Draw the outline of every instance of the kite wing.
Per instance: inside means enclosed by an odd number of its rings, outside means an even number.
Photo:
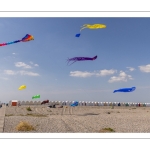
[[[0,44],[0,46],[3,46],[12,44],[20,42],[25,42],[29,41],[34,40],[34,37],[32,35],[26,34],[26,36],[20,40],[17,40],[12,42],[4,43]]]
[[[26,89],[26,85],[23,85],[18,88],[20,90]]]
[[[30,41],[35,39],[34,38],[32,35],[26,34],[26,36],[24,38],[23,37],[21,41],[24,42]]]
[[[32,99],[39,98],[40,98],[40,95],[34,95],[32,98]]]

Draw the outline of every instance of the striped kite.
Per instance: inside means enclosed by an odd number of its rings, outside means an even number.
[[[12,42],[4,43],[0,44],[0,46],[3,46],[16,43],[21,42],[27,42],[35,39],[34,38],[32,35],[26,34],[27,35],[20,40],[17,40]]]
[[[93,29],[97,29],[106,28],[106,25],[104,24],[92,24],[94,25],[89,24],[85,24],[81,27],[80,32],[80,33],[76,34],[76,37],[80,37],[81,33],[81,30],[86,29],[84,28]]]

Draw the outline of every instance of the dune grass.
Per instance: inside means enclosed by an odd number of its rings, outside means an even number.
[[[32,125],[25,121],[22,121],[16,126],[16,130],[19,131],[31,131],[36,129],[32,126]]]
[[[114,129],[110,128],[104,128],[100,130],[101,133],[114,132],[115,132]]]
[[[10,117],[8,116],[13,116],[13,114],[5,114],[5,116]]]
[[[26,111],[31,111],[33,110],[29,107],[25,108],[28,110]]]
[[[39,114],[27,114],[26,116],[39,117],[47,117],[47,115]]]

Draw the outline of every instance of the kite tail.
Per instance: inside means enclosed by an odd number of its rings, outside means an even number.
[[[80,30],[81,33],[81,29],[82,30],[86,28],[88,27],[82,27]]]
[[[85,26],[84,24],[80,30],[80,33],[76,34],[76,37],[80,37],[81,33],[81,29],[82,30],[85,28],[87,28],[86,24]]]
[[[67,64],[67,66],[69,62],[69,58],[66,60]]]
[[[69,66],[76,62],[78,60],[76,60],[72,62]],[[69,61],[68,62],[69,64]],[[67,65],[68,65],[68,64],[67,63]]]
[[[80,30],[81,33],[81,30],[84,30],[82,29],[87,28],[88,24],[83,24],[85,25],[81,26],[82,28]]]
[[[20,42],[22,40],[16,40],[16,41],[5,43],[0,44],[0,46],[3,46],[12,44]]]

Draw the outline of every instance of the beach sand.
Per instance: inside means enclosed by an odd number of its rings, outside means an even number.
[[[65,133],[91,133],[112,132],[110,131],[102,130],[105,128],[110,128],[114,130],[113,134],[114,133],[150,133],[150,107],[126,107],[120,106],[122,107],[115,106],[113,110],[110,106],[80,106],[76,107],[64,106],[64,108],[49,108],[46,106],[41,106],[43,105],[37,106],[31,105],[30,107],[33,111],[27,111],[27,106],[19,106],[6,107],[4,127],[4,133],[24,133],[24,131],[18,131],[14,128],[19,124],[20,121],[26,121],[35,127],[36,131],[25,131],[28,133]]]

